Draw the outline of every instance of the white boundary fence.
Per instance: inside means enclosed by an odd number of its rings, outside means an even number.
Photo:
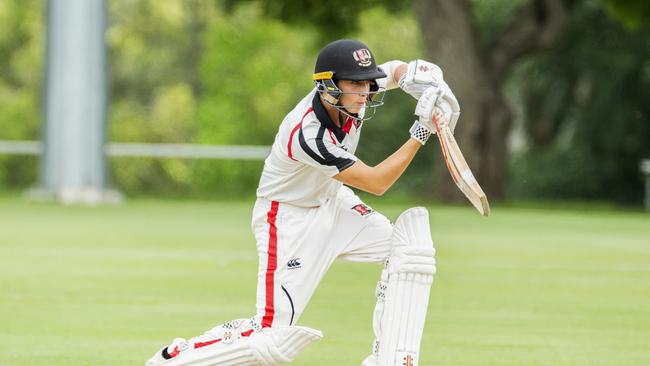
[[[105,151],[108,156],[113,157],[149,157],[172,158],[209,159],[263,160],[266,158],[270,151],[270,146],[228,145],[173,144],[151,143],[122,143],[112,142],[105,145]],[[22,141],[0,140],[0,154],[29,155],[40,155],[42,152],[42,143],[38,141]]]
[[[122,143],[112,142],[105,145],[105,153],[111,157],[148,157],[171,158],[206,159],[264,160],[270,152],[270,146],[230,145],[171,144],[153,143]],[[0,140],[0,154],[27,155],[40,155],[42,151],[42,143],[38,141],[8,140]],[[643,174],[645,179],[645,209],[650,213],[650,158],[640,161],[640,170]]]

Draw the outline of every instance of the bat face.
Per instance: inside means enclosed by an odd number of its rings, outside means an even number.
[[[449,127],[445,126],[437,130],[437,134],[447,167],[455,183],[477,210],[484,216],[490,215],[490,208],[487,198],[470,169]]]

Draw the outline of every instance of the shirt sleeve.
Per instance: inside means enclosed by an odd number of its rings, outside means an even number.
[[[397,68],[402,65],[406,64],[405,62],[398,60],[393,60],[384,63],[378,66],[385,72],[387,76],[386,78],[378,79],[377,81],[379,85],[387,90],[395,89],[399,87],[398,80],[394,80],[394,73]]]
[[[292,140],[291,147],[292,152],[291,159],[306,164],[319,170],[329,177],[333,176],[350,167],[358,160],[357,157],[340,147],[332,133],[323,126],[310,125],[298,130],[294,139]]]

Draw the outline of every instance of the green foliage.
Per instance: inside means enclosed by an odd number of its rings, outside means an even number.
[[[189,143],[195,134],[198,99],[201,91],[198,81],[198,60],[195,53],[200,51],[200,39],[204,25],[218,18],[217,10],[204,1],[171,0],[163,2],[148,0],[138,1],[117,0],[109,2],[111,23],[106,36],[111,50],[112,99],[109,126],[109,137],[111,141],[132,142]],[[175,159],[121,158],[110,161],[113,180],[116,186],[128,193],[188,193],[192,174],[192,162]]]
[[[37,126],[40,119],[40,115],[37,108],[38,102],[32,88],[26,88],[12,89],[7,87],[0,81],[0,116],[0,139],[15,140],[35,139],[38,133]],[[9,187],[19,187],[35,182],[37,169],[36,159],[30,157],[20,156],[10,156],[0,155],[0,185],[5,185]]]
[[[624,202],[641,202],[643,184],[638,169],[639,160],[650,156],[650,65],[650,30],[629,32],[606,16],[602,9],[590,4],[584,4],[574,13],[564,40],[559,46],[525,65],[517,76],[526,100],[525,122],[532,150],[515,159],[512,184],[514,193],[528,197],[602,199]]]
[[[476,27],[479,31],[479,38],[482,44],[487,45],[492,43],[498,31],[511,21],[517,8],[526,2],[526,0],[471,0]]]
[[[39,105],[42,81],[42,63],[44,46],[43,39],[43,25],[41,16],[43,5],[41,1],[3,0],[0,4],[0,71],[0,140],[32,140],[38,138],[40,118]],[[31,157],[1,155],[0,160],[0,186],[17,187],[32,184],[36,180],[37,160]]]
[[[237,8],[231,15],[209,25],[204,40],[205,50],[200,64],[203,94],[198,113],[198,128],[195,141],[199,143],[219,144],[270,145],[282,119],[312,87],[310,76],[313,71],[315,32],[305,29],[299,31],[276,20],[263,17],[258,4],[247,4]],[[236,161],[201,161],[196,164],[194,185],[201,191],[208,192],[221,189],[253,192],[258,181],[262,165],[258,162],[243,163]]]
[[[593,162],[593,157],[586,151],[575,149],[548,149],[516,155],[511,162],[510,174],[512,175],[511,184],[511,197],[530,199],[542,197],[548,199],[561,200],[578,199],[595,199],[602,191],[601,182],[590,178],[597,176],[598,168]]]
[[[313,67],[313,32],[305,31],[298,32],[276,21],[263,18],[256,6],[241,6],[232,16],[210,24],[204,40],[205,49],[201,63],[201,78],[203,85],[203,96],[199,109],[199,127],[198,142],[219,143],[268,144],[268,135],[273,136],[282,118],[312,86],[310,77]]]
[[[322,42],[328,42],[335,39],[342,38],[359,29],[359,19],[362,13],[370,8],[380,6],[394,12],[408,8],[412,1],[406,0],[358,0],[354,1],[344,0],[330,0],[326,2],[315,0],[245,0],[260,5],[265,15],[294,24],[301,28],[308,27],[317,27]],[[241,4],[243,0],[224,0],[225,8],[232,9],[236,4]]]
[[[643,0],[605,0],[606,9],[611,16],[618,20],[631,30],[639,30],[642,28],[650,26],[650,2]]]

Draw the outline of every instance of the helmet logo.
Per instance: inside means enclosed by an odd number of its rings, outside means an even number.
[[[353,52],[353,56],[360,66],[366,67],[371,65],[372,63],[372,56],[369,50],[364,48],[363,49],[359,49]]]

